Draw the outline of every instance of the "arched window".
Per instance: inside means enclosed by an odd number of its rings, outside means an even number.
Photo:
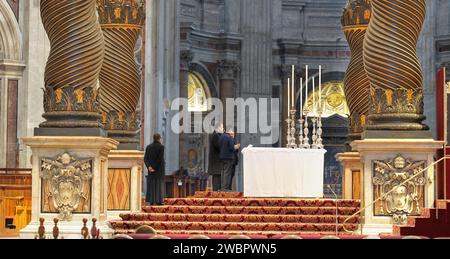
[[[321,104],[322,112],[322,117],[326,118],[336,114],[340,115],[344,117],[348,117],[350,113],[346,99],[344,89],[344,83],[341,81],[330,81],[322,85],[322,106]],[[315,96],[317,103],[319,100],[319,90],[317,86],[314,95],[310,94],[309,93],[307,105],[304,109],[306,113],[312,115],[313,109],[313,96]]]
[[[188,110],[191,112],[204,112],[208,111],[210,107],[208,103],[210,96],[209,90],[205,80],[200,74],[193,72],[189,72],[188,81]]]

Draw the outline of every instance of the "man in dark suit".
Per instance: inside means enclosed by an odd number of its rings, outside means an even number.
[[[153,143],[146,148],[144,159],[145,164],[148,170],[147,183],[147,187],[146,202],[152,205],[162,205],[165,197],[165,172],[164,147],[162,144],[162,139],[160,134],[155,134],[153,137]]]
[[[235,135],[233,129],[229,128],[226,133],[223,134],[220,138],[220,158],[222,162],[221,191],[228,192],[232,191],[232,183],[233,177],[235,173],[234,171],[236,167],[236,151],[240,149],[240,144],[235,144],[234,137]]]
[[[219,191],[221,188],[221,174],[222,170],[220,156],[220,145],[219,141],[221,136],[223,133],[223,125],[220,125],[220,126],[216,128],[210,138],[209,156],[208,171],[209,174],[212,178],[212,183],[213,191]]]

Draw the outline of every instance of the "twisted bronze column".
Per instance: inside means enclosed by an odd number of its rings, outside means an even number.
[[[50,41],[51,49],[45,71],[44,105],[45,112],[43,116],[46,120],[39,128],[101,128],[98,97],[98,78],[102,64],[104,52],[104,41],[97,17],[95,0],[41,0],[40,5],[42,20]],[[70,134],[76,130],[59,133]]]
[[[108,133],[108,136],[121,142],[120,148],[125,148],[129,144],[134,145],[136,149],[139,141],[136,137],[138,130],[138,119],[136,116],[136,110],[139,100],[141,91],[141,87],[139,67],[135,60],[135,46],[139,36],[144,20],[144,3],[140,0],[97,0],[100,22],[103,32],[105,40],[105,57],[102,69],[100,75],[101,90],[100,91],[102,122]]]
[[[343,28],[345,34],[351,50],[351,58],[349,66],[347,70],[344,83],[345,87],[345,93],[350,112],[349,137],[349,142],[361,139],[361,134],[364,130],[369,108],[369,104],[368,91],[370,87],[369,77],[364,69],[363,54],[363,43],[371,16],[371,0],[348,0],[341,20]]]
[[[424,119],[423,112],[423,79],[421,67],[416,52],[417,43],[425,19],[426,9],[426,0],[372,0],[372,6],[373,14],[365,40],[364,47],[364,64],[371,84],[370,97],[370,110],[368,130],[424,131],[429,128],[423,124]]]

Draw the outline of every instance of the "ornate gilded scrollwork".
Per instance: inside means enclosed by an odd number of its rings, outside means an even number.
[[[99,106],[98,90],[90,87],[82,89],[81,88],[77,89],[70,87],[59,88],[55,90],[51,87],[47,87],[44,93],[44,107],[47,112],[43,115],[46,120],[46,125],[56,127],[61,126],[69,128],[74,128],[82,126],[85,127],[101,127],[99,121],[100,115],[98,112],[100,104]],[[76,111],[78,119],[85,120],[81,126],[78,120],[65,120],[65,117],[68,118]]]
[[[371,129],[380,130],[389,129],[406,130],[404,129],[415,130],[420,130],[427,129],[429,128],[421,123],[425,118],[423,114],[423,96],[421,88],[417,91],[401,89],[388,90],[378,89],[371,89],[370,92],[369,102],[370,106],[370,120],[368,126]]]
[[[50,41],[51,48],[45,71],[45,112],[44,117],[47,121],[41,124],[41,128],[56,128],[77,127],[96,128],[101,127],[100,121],[99,110],[96,100],[86,100],[91,92],[96,92],[98,87],[98,79],[104,55],[104,41],[97,17],[95,0],[40,0],[41,15],[44,26]]]
[[[369,108],[369,101],[367,94],[370,87],[370,81],[364,68],[363,55],[363,49],[364,41],[369,22],[371,18],[371,0],[348,0],[341,19],[343,29],[350,47],[351,53],[351,58],[344,82],[345,86],[345,93],[347,101],[351,114],[349,118],[350,125],[349,128],[349,141],[361,139],[361,134],[365,127],[365,119],[368,114]]]
[[[93,175],[92,170],[92,159],[79,160],[66,153],[65,153],[55,159],[42,158],[40,176],[42,180],[43,190],[42,194],[43,206],[43,212],[49,213],[58,212],[61,220],[71,221],[73,212],[89,212],[90,208],[90,198],[91,180]],[[83,208],[79,208],[80,204],[83,204]]]
[[[382,216],[392,216],[394,224],[401,225],[406,224],[407,216],[420,215],[424,204],[424,187],[426,184],[426,178],[425,173],[415,178],[411,181],[405,184],[402,183],[426,168],[426,161],[414,161],[410,159],[405,159],[403,156],[399,155],[393,159],[382,161],[373,161],[374,171],[373,181],[374,189],[374,199],[377,199],[390,192],[392,192],[375,205],[375,215]]]
[[[143,25],[145,17],[144,2],[141,0],[97,0],[99,18],[105,41],[105,57],[102,69],[100,75],[100,92],[102,120],[104,126],[107,131],[109,136],[123,143],[136,143],[139,141],[135,138],[139,126],[136,117],[136,112],[141,92],[141,86],[140,69],[135,59],[135,47]]]

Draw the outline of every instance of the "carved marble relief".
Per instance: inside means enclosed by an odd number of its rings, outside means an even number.
[[[41,170],[40,175],[42,183],[42,213],[59,213],[59,220],[71,221],[73,213],[89,213],[91,209],[91,190],[93,173],[92,170],[92,159],[78,159],[66,153],[55,158],[43,158],[41,161]]]
[[[373,178],[374,200],[381,198],[380,202],[376,203],[374,208],[376,216],[392,216],[395,225],[402,225],[406,224],[408,216],[416,216],[420,215],[424,205],[424,187],[426,184],[426,179],[425,172],[420,173],[427,167],[427,161],[415,161],[411,159],[407,159],[400,155],[392,159],[373,161],[374,173]],[[419,175],[406,183],[404,182],[419,174]]]

